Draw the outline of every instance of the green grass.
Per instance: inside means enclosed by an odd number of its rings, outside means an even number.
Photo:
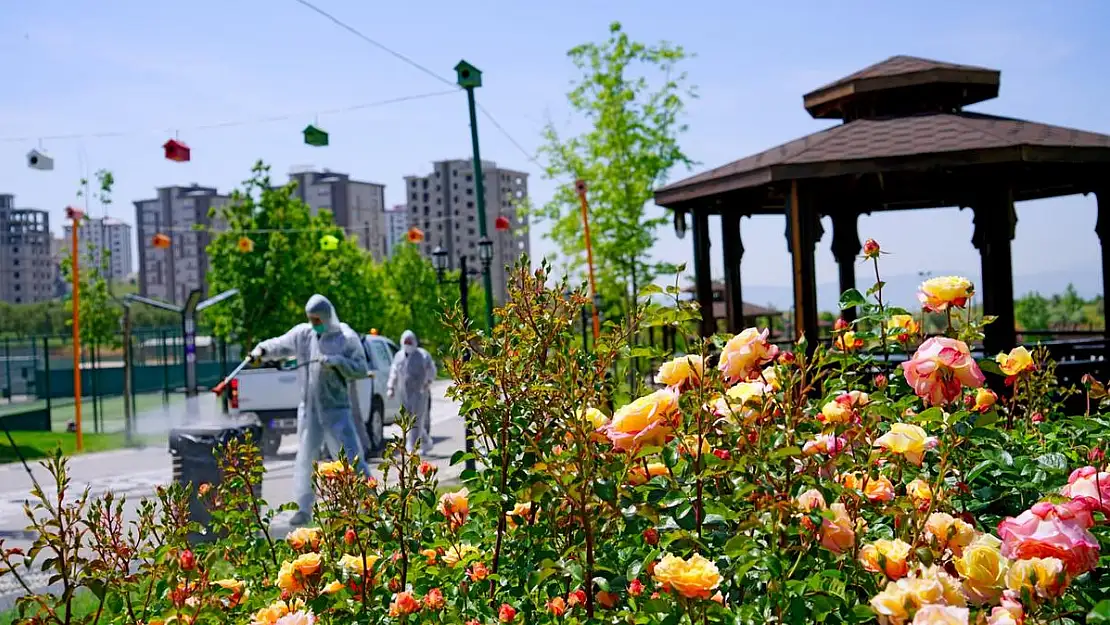
[[[72,616],[75,621],[94,615],[100,602],[92,592],[82,590],[75,593],[73,601],[72,612]],[[0,625],[12,625],[18,621],[18,611],[13,607],[12,609],[0,612]],[[61,618],[65,618],[63,614]]]
[[[11,435],[19,451],[27,461],[31,461],[49,457],[56,448],[60,447],[64,455],[69,456],[77,454],[75,433],[31,431],[12,431]],[[120,432],[104,434],[85,433],[83,437],[83,453],[109,451],[126,447],[125,435]],[[6,436],[0,433],[0,464],[18,462],[19,458]],[[154,439],[147,437],[136,437],[136,444],[153,443]]]
[[[124,405],[122,396],[101,397],[97,412],[101,431],[110,432],[124,430]],[[75,408],[72,398],[60,398],[52,400],[51,415],[52,426],[55,431],[64,431],[66,424],[75,418]],[[159,409],[163,406],[163,396],[161,392],[137,394],[134,401],[136,414]],[[44,399],[28,402],[0,403],[0,416],[47,407]],[[93,431],[94,422],[93,397],[85,397],[82,401],[82,418],[84,431]],[[184,400],[181,394],[170,394],[168,403],[172,404]]]

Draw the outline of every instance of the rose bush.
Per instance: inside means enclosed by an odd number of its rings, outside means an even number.
[[[483,336],[453,320],[458,358],[451,364],[454,395],[472,426],[478,470],[462,472],[461,484],[439,485],[434,467],[394,443],[381,464],[381,479],[359,477],[344,461],[318,464],[315,526],[273,538],[266,531],[275,512],[258,497],[263,468],[252,446],[233,444],[221,452],[224,482],[201,490],[213,513],[211,543],[189,544],[188,492],[166,486],[129,522],[117,497],[88,498],[67,493],[65,461],[51,462],[62,497],[37,493],[28,513],[38,537],[30,552],[1,547],[3,573],[24,584],[29,565],[54,570],[63,592],[21,596],[18,608],[25,622],[312,624],[316,623],[886,623],[1095,623],[1110,620],[1110,579],[1106,573],[1110,474],[1101,445],[1110,423],[1099,411],[1101,387],[1088,380],[1088,412],[1067,416],[1060,403],[1066,396],[1043,349],[975,358],[971,347],[988,321],[971,316],[972,284],[963,278],[934,279],[921,286],[924,313],[945,315],[947,334],[920,337],[921,314],[851,290],[841,304],[859,309],[856,321],[838,323],[829,348],[803,341],[783,350],[758,328],[703,343],[688,336],[686,354],[676,356],[630,347],[630,337],[650,326],[690,327],[698,314],[676,298],[674,306],[645,308],[622,326],[609,325],[590,353],[581,348],[571,323],[587,299],[548,282],[547,271],[518,270],[497,328]],[[622,359],[664,357],[653,389],[616,389],[609,373]],[[76,614],[73,600],[84,591],[95,596],[93,613]],[[879,263],[877,243],[866,259]]]

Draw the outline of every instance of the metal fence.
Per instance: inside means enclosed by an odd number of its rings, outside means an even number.
[[[136,413],[175,401],[184,390],[185,380],[184,341],[180,327],[154,329],[133,329],[130,346],[82,345],[80,360],[81,390],[85,429],[96,432],[122,430],[125,350],[130,349],[131,365],[132,410]],[[31,337],[0,337],[0,416],[11,430],[62,430],[72,420],[74,411],[74,364],[72,336],[35,336]],[[204,390],[217,384],[239,359],[239,346],[231,346],[199,330],[196,339],[196,368],[198,389]]]

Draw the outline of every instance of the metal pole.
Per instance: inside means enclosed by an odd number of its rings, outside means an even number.
[[[11,370],[10,347],[10,337],[6,337],[4,341],[4,349],[6,388],[8,396],[8,403],[12,403],[13,401],[14,392],[12,387]]]
[[[92,395],[93,420],[94,432],[99,433],[101,429],[99,417],[99,406],[98,399],[99,395],[98,382],[98,353],[97,344],[93,343],[90,347],[89,359],[90,365],[90,379]]]
[[[52,420],[51,375],[49,343],[49,337],[43,337],[44,351],[44,390],[46,397],[46,405],[48,414],[50,414]]]
[[[72,249],[72,324],[74,380],[73,379],[76,440],[76,451],[83,451],[81,388],[81,362],[79,297],[80,293],[79,276],[79,261],[78,230],[80,215],[78,211],[72,210],[72,219],[71,241]]]
[[[582,319],[581,323],[582,333],[582,343],[584,352],[589,350],[588,340],[589,318],[589,309],[584,306],[581,309],[581,315]]]
[[[480,238],[487,238],[487,230],[484,182],[483,178],[480,154],[474,91],[474,87],[466,87],[472,141],[475,182],[477,197],[476,202]],[[482,271],[488,332],[494,327],[492,276],[489,262],[482,262]]]
[[[164,382],[163,387],[163,403],[168,404],[169,388],[169,367],[168,358],[167,333],[164,329],[161,332],[161,356],[163,372],[163,378]]]
[[[123,355],[124,361],[123,396],[125,427],[125,443],[130,447],[133,443],[133,423],[132,404],[133,392],[132,381],[133,365],[131,351],[131,335],[132,331],[131,316],[131,306],[125,303],[123,314],[123,339],[124,351]]]

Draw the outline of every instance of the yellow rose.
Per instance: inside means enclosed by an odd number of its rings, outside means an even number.
[[[465,519],[469,512],[468,488],[464,487],[458,491],[445,493],[440,497],[439,502],[438,509],[445,517],[450,518],[457,516],[461,516]]]
[[[421,555],[425,556],[426,562],[429,566],[435,565],[437,560],[439,556],[438,552],[434,549],[424,549],[420,551]]]
[[[616,411],[611,421],[605,428],[605,432],[614,446],[621,450],[628,451],[643,445],[661,446],[672,431],[670,418],[678,409],[678,394],[672,390],[664,389],[639,398]]]
[[[654,571],[654,579],[666,588],[673,589],[684,597],[709,599],[722,580],[717,566],[699,554],[692,555],[689,559],[685,560],[667,553],[656,565]]]
[[[321,530],[318,528],[308,528],[302,527],[289,532],[286,537],[286,541],[296,550],[310,549],[315,550],[319,548],[321,540]]]
[[[352,470],[350,466],[344,466],[344,463],[340,460],[336,461],[318,463],[316,467],[316,472],[318,476],[326,478],[333,478]]]
[[[319,574],[321,570],[322,559],[319,553],[308,553],[298,556],[293,562],[293,567],[296,572],[305,578],[311,578]]]
[[[773,390],[781,390],[781,382],[778,377],[777,368],[773,365],[763,368],[762,373],[762,377],[765,382],[772,387]]]
[[[289,561],[284,561],[280,567],[276,582],[277,586],[282,590],[291,593],[295,593],[304,590],[303,578],[297,575],[293,562]]]
[[[906,591],[908,597],[912,599],[917,607],[932,604],[941,603],[961,607],[966,606],[966,598],[959,582],[937,565],[926,567],[920,566],[911,575],[898,581],[899,585]]]
[[[969,609],[965,607],[960,607],[941,605],[928,605],[923,607],[917,612],[913,621],[913,625],[968,625],[969,621]]]
[[[864,345],[863,339],[857,338],[856,333],[850,330],[844,332],[836,338],[834,343],[837,348],[845,352],[849,352],[861,349]]]
[[[954,563],[957,571],[963,579],[964,588],[968,597],[978,603],[995,603],[1001,595],[1005,582],[1005,578],[1009,563],[997,546],[986,540],[977,539],[965,548],[961,556]]]
[[[996,360],[1000,368],[1006,376],[1014,376],[1024,371],[1032,369],[1034,365],[1031,354],[1025,346],[1019,346],[1011,350],[1008,354],[1000,353],[996,356]]]
[[[595,430],[600,428],[607,424],[609,419],[606,415],[596,408],[587,408],[587,409],[579,411],[578,418],[584,420],[592,425]]]
[[[252,618],[251,625],[274,625],[278,620],[290,613],[290,606],[283,601],[275,601],[274,603],[262,608],[255,613]]]
[[[919,509],[927,508],[933,497],[933,493],[929,483],[921,479],[916,479],[907,484],[907,494]]]
[[[1055,599],[1062,596],[1070,583],[1068,579],[1063,561],[1056,558],[1033,558],[1017,561],[1012,563],[1006,576],[1006,584],[1008,589],[1021,594],[1024,589],[1031,597],[1043,599]]]
[[[904,314],[891,315],[890,322],[890,327],[902,330],[903,333],[911,335],[917,334],[921,328],[912,315]]]
[[[878,619],[879,625],[902,625],[908,622],[910,617],[906,607],[908,602],[905,592],[893,582],[890,582],[885,589],[871,599],[870,604]]]
[[[947,549],[957,556],[961,554],[964,548],[971,544],[976,537],[976,532],[974,528],[963,520],[955,518],[947,513],[932,513],[926,521],[925,529],[934,539],[938,547],[942,550]]]
[[[222,579],[212,582],[214,585],[226,590],[232,591],[234,593],[242,593],[245,588],[245,582],[234,579]]]
[[[985,386],[978,389],[975,396],[975,401],[973,409],[981,413],[988,411],[997,401],[997,395]]]
[[[515,528],[519,522],[523,522],[527,520],[531,512],[531,502],[518,502],[510,512],[506,513],[506,520],[507,526],[511,529]]]
[[[936,446],[936,439],[929,437],[923,429],[917,425],[902,423],[895,423],[891,425],[890,430],[875,441],[874,446],[882,448],[889,452],[902,455],[910,462],[918,466],[922,464],[925,452]]]
[[[839,424],[850,423],[855,412],[850,404],[844,402],[833,400],[823,405],[821,412],[821,421],[828,424]]]
[[[896,580],[906,576],[908,569],[907,559],[911,550],[911,545],[897,539],[891,540],[881,539],[860,548],[859,559],[864,569],[876,573],[882,573],[892,580]]]
[[[655,378],[656,383],[671,387],[681,387],[695,384],[704,376],[704,363],[701,355],[688,355],[676,358],[663,364],[660,368]]]
[[[719,367],[727,381],[735,382],[747,380],[758,374],[762,367],[772,361],[778,354],[778,347],[768,342],[769,330],[765,328],[762,332],[756,328],[748,328],[729,340],[724,347],[720,355]]]
[[[717,399],[714,406],[716,413],[720,416],[731,416],[747,423],[760,415],[760,410],[766,408],[771,398],[772,387],[762,381],[739,382],[727,390],[724,396]]]
[[[924,309],[933,312],[943,312],[952,307],[964,307],[968,299],[974,295],[974,285],[964,277],[948,276],[928,279],[920,285],[918,297]]]
[[[656,462],[652,463],[648,463],[646,474],[642,465],[635,465],[630,468],[628,478],[630,484],[634,486],[643,484],[655,477],[668,474],[668,467],[664,463]]]
[[[454,546],[448,549],[442,557],[442,561],[449,566],[453,567],[459,562],[469,556],[478,553],[478,548],[472,545],[466,544]]]
[[[347,574],[363,576],[368,570],[372,570],[374,566],[380,557],[375,554],[366,554],[365,561],[360,557],[355,555],[345,554],[340,558],[339,565]]]
[[[342,583],[333,580],[323,588],[322,592],[325,594],[334,594],[342,591],[345,587]]]

